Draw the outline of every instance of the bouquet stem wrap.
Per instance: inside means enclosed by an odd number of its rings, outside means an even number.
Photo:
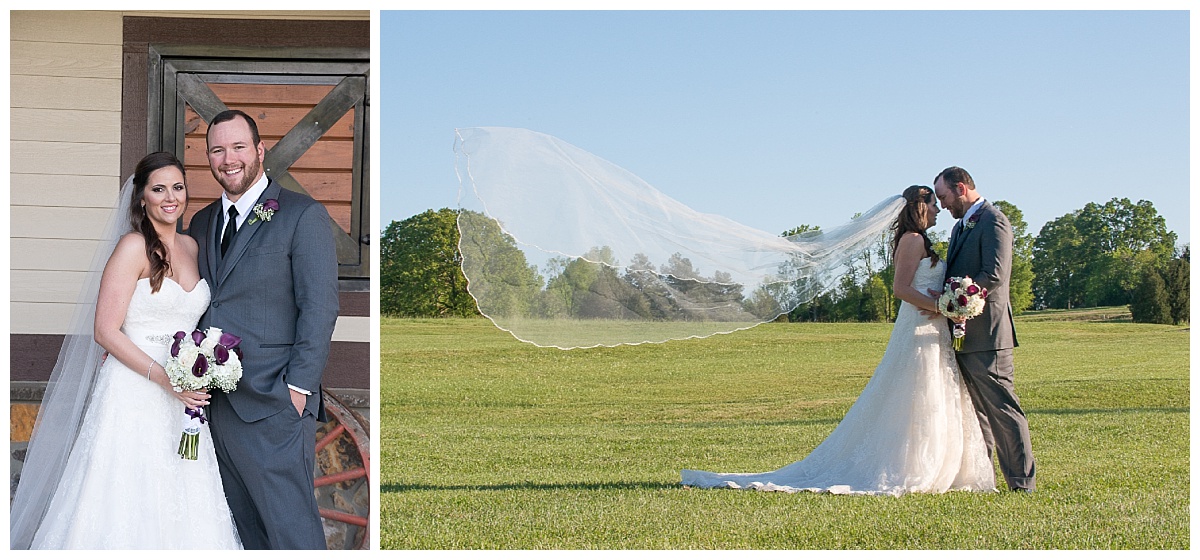
[[[186,410],[184,415],[181,438],[178,451],[181,458],[189,460],[196,460],[198,456],[199,440],[199,436],[202,424],[207,421],[201,409]]]

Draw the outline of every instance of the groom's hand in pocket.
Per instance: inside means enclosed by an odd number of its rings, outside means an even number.
[[[294,390],[289,390],[292,403],[297,411],[298,415],[302,415],[306,404],[307,395],[305,395]]]

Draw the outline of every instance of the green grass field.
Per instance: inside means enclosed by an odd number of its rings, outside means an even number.
[[[769,324],[735,334],[663,344],[566,351],[539,348],[517,341],[485,320],[382,319],[380,541],[383,549],[959,549],[1189,548],[1189,336],[1186,328],[1118,322],[1056,321],[1042,313],[1036,321],[1019,320],[1015,384],[1029,418],[1038,465],[1038,492],[1032,495],[955,493],[894,498],[685,489],[679,483],[679,468],[766,472],[802,458],[833,429],[868,379],[883,352],[891,324]]]

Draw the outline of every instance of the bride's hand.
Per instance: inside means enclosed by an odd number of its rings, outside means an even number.
[[[179,400],[184,403],[189,410],[198,408],[209,405],[209,395],[205,392],[195,392],[191,391],[175,392],[172,388],[172,394]]]
[[[149,375],[150,379],[161,386],[171,395],[184,404],[189,410],[209,405],[209,396],[206,391],[178,391],[172,386],[164,368],[158,364],[154,364]]]
[[[920,313],[929,320],[933,320],[942,316],[940,312],[936,309],[920,309]],[[927,289],[928,294],[933,298],[935,304],[942,294],[942,292],[931,289]]]

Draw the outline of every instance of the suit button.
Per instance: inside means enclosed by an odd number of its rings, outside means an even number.
[[[219,307],[219,303],[218,301],[214,301],[211,303],[211,307],[215,308]]]

